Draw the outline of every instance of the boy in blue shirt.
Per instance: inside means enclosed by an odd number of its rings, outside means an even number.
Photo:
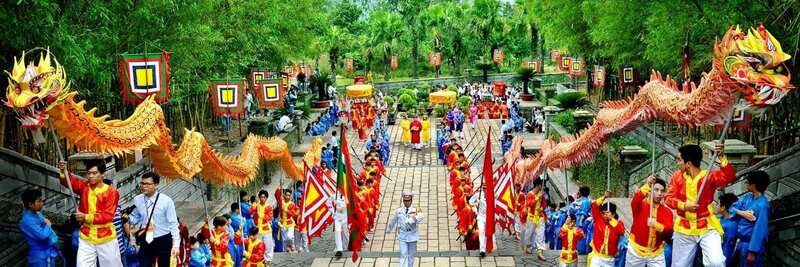
[[[723,230],[722,245],[723,254],[726,258],[726,266],[729,266],[733,263],[734,247],[736,243],[737,231],[737,223],[733,218],[735,214],[732,209],[733,204],[739,200],[737,196],[731,193],[727,193],[719,197],[719,204],[716,208],[716,212]]]
[[[50,221],[41,214],[43,207],[42,193],[38,190],[28,189],[22,193],[21,198],[23,203],[24,209],[20,223],[20,228],[24,238],[27,242],[29,249],[27,256],[28,262],[28,266],[39,267],[43,267],[56,266],[56,260],[59,255],[59,251],[57,247],[58,242],[58,238],[52,229]]]
[[[579,255],[584,255],[588,254],[591,250],[589,243],[593,239],[591,239],[593,227],[591,227],[588,221],[591,217],[591,200],[589,200],[590,188],[586,186],[579,187],[579,193],[580,197],[574,202],[576,207],[576,215],[578,219],[576,226],[577,226],[583,230],[587,237],[579,241],[578,246],[578,251]]]
[[[768,232],[769,208],[770,210],[769,202],[763,194],[769,184],[769,176],[766,172],[758,170],[747,174],[745,178],[748,193],[744,195],[733,205],[733,209],[736,215],[738,244],[737,244],[734,257],[738,257],[741,266],[761,266],[766,248],[766,244]]]

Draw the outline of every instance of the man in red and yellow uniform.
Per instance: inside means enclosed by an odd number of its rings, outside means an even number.
[[[651,176],[646,183],[640,190],[636,192],[631,200],[631,207],[633,219],[626,257],[626,266],[640,267],[649,266],[666,266],[664,251],[664,246],[665,238],[672,232],[673,224],[673,216],[672,211],[665,206],[661,204],[666,184],[663,180]]]
[[[264,256],[266,248],[264,242],[260,240],[257,236],[259,233],[259,228],[254,227],[249,230],[249,238],[245,241],[244,246],[244,259],[242,267],[264,267]]]
[[[610,192],[606,192],[603,197],[597,199],[591,203],[591,211],[594,222],[593,235],[591,242],[592,251],[587,258],[590,267],[610,267],[614,266],[614,260],[618,253],[618,246],[620,238],[625,234],[625,229],[623,223],[617,220],[616,205],[613,203],[605,203],[605,199],[610,196]]]
[[[92,160],[87,163],[87,176],[86,181],[70,174],[69,181],[75,194],[80,195],[80,201],[78,209],[74,214],[80,226],[79,233],[79,245],[76,260],[78,266],[96,266],[99,261],[99,266],[122,266],[119,245],[117,240],[115,227],[112,221],[114,217],[118,204],[119,195],[117,190],[113,187],[104,183],[103,178],[106,167],[104,160]],[[61,170],[60,181],[63,186],[68,186],[68,182],[65,176],[66,163],[62,161],[58,164]]]
[[[704,267],[721,267],[725,265],[725,257],[722,251],[720,233],[709,225],[709,216],[713,216],[712,207],[713,196],[716,189],[725,186],[736,180],[734,168],[729,164],[723,152],[724,146],[719,143],[716,148],[720,163],[720,170],[709,171],[700,169],[703,153],[701,148],[697,145],[685,145],[679,148],[680,156],[677,160],[678,169],[673,175],[668,186],[668,191],[665,197],[665,204],[674,210],[677,215],[674,226],[672,260],[674,266],[687,266],[691,265],[698,247],[702,249]]]
[[[520,234],[524,228],[527,221],[527,217],[525,213],[525,208],[526,204],[525,200],[526,198],[526,194],[522,192],[522,184],[515,184],[515,200],[513,210],[514,214],[513,216],[515,221],[514,230],[515,231],[514,236],[516,240],[520,240]]]
[[[535,248],[539,259],[543,261],[547,259],[543,255],[546,246],[544,240],[545,222],[548,220],[543,208],[547,206],[546,200],[544,199],[543,180],[541,179],[535,179],[533,183],[533,189],[527,193],[526,198],[525,216],[527,221],[523,231],[521,244],[523,245],[523,250],[528,254],[532,254],[531,249]]]
[[[229,250],[230,236],[226,229],[227,220],[224,216],[216,216],[213,221],[214,229],[210,234],[210,246],[212,254],[211,263],[211,267],[232,267],[234,263]]]
[[[563,246],[560,253],[559,261],[563,267],[577,267],[577,259],[578,255],[577,248],[578,241],[585,237],[585,233],[579,228],[575,226],[576,218],[575,214],[569,214],[564,224],[560,230],[558,235],[562,242]]]
[[[273,218],[273,207],[267,202],[268,198],[268,192],[265,190],[261,190],[258,194],[259,201],[251,205],[251,209],[250,213],[252,214],[255,226],[258,230],[257,236],[265,245],[265,249],[264,258],[268,265],[272,262],[275,244],[272,235],[272,229],[271,225]]]
[[[283,194],[284,194],[282,202],[279,222],[279,226],[280,226],[285,248],[286,248],[287,252],[295,252],[294,239],[294,234],[296,226],[296,219],[299,214],[299,210],[292,200],[291,191],[287,189]]]

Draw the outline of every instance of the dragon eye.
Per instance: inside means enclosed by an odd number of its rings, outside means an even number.
[[[40,86],[33,86],[31,89],[34,94],[38,94],[40,91]]]
[[[15,87],[15,93],[19,95],[20,94],[21,94],[22,89],[19,87]]]

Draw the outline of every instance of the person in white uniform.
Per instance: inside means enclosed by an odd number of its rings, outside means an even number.
[[[335,250],[335,256],[338,258],[342,256],[342,252],[346,246],[346,242],[348,241],[348,225],[347,210],[346,201],[344,197],[341,193],[337,191],[335,199],[330,199],[328,203],[329,207],[334,210],[333,216],[334,218],[334,228]]]
[[[472,208],[473,212],[475,212],[477,219],[477,225],[479,232],[479,249],[481,257],[485,257],[486,253],[486,236],[485,232],[486,226],[486,206],[485,185],[482,185],[481,190],[473,195],[469,200],[469,204]],[[493,242],[496,240],[494,235],[492,235]]]
[[[413,193],[409,192],[404,192],[402,197],[403,199],[403,207],[396,209],[390,218],[386,231],[386,235],[394,231],[395,225],[397,225],[398,231],[397,238],[400,243],[400,251],[401,255],[400,260],[400,267],[412,267],[416,251],[419,234],[418,224],[424,220],[424,214],[413,207],[412,207]]]

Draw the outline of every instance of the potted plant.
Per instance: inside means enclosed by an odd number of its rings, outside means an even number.
[[[315,98],[312,103],[314,108],[326,108],[330,106],[330,102],[331,98],[327,93],[327,87],[334,83],[332,79],[330,74],[325,72],[320,71],[316,73],[309,78],[309,82],[310,86],[316,93]]]
[[[534,73],[533,69],[529,68],[519,68],[517,71],[517,76],[513,79],[523,84],[523,90],[521,95],[522,101],[531,101],[534,99],[534,95],[530,94],[528,88],[529,83],[533,77]]]

